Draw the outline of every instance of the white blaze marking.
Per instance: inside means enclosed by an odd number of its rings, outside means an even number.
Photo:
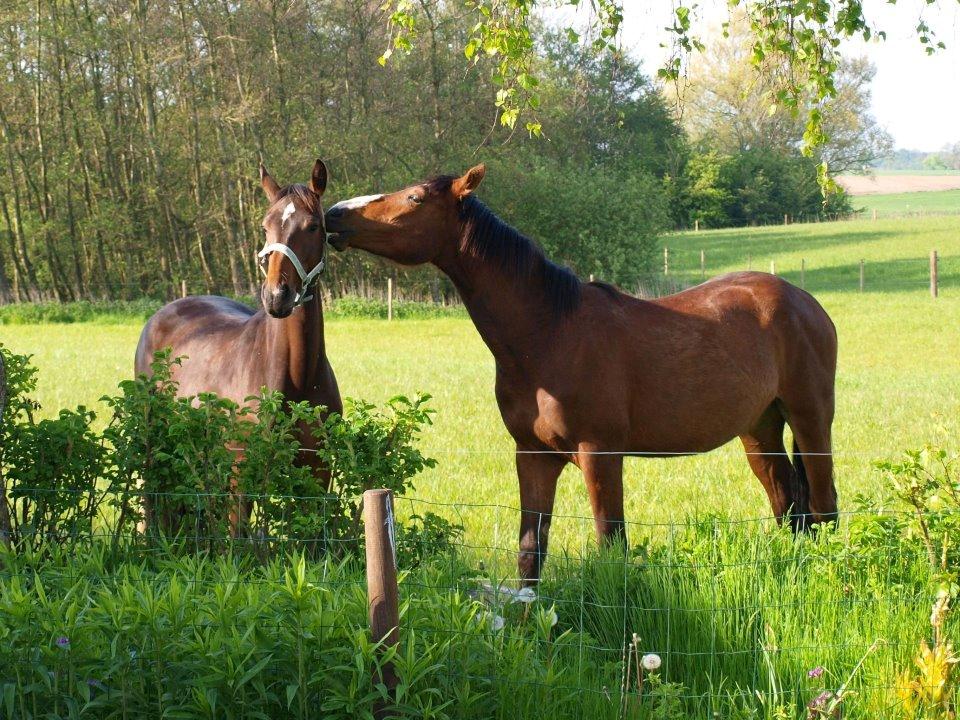
[[[385,196],[382,194],[375,194],[360,196],[339,202],[334,205],[331,210],[335,208],[344,210],[357,209],[361,208],[372,202],[380,199]]]
[[[281,226],[283,226],[290,216],[295,213],[296,209],[293,202],[289,202],[284,209],[282,216],[281,222]]]

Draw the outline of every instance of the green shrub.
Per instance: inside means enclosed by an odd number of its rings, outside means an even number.
[[[36,370],[30,364],[28,356],[10,354],[0,344],[0,355],[6,368],[6,403],[0,416],[0,543],[36,547],[47,543],[91,538],[104,495],[97,482],[108,469],[108,451],[91,427],[96,415],[82,406],[75,410],[61,410],[57,418],[37,421],[34,414],[39,405],[28,395],[36,389]]]
[[[156,355],[150,375],[122,382],[118,395],[102,398],[113,415],[101,437],[90,428],[96,415],[84,409],[62,411],[56,420],[34,421],[35,404],[27,395],[35,389],[36,374],[27,357],[10,354],[0,347],[8,368],[10,395],[0,429],[0,528],[3,538],[17,547],[93,537],[95,525],[117,543],[141,540],[191,551],[221,549],[233,537],[265,559],[290,543],[308,548],[313,556],[332,551],[341,556],[358,552],[360,545],[361,497],[368,488],[389,488],[399,497],[411,489],[414,476],[435,463],[416,448],[422,428],[431,421],[427,395],[392,398],[383,410],[363,401],[347,399],[345,412],[328,414],[324,408],[285,401],[280,393],[264,391],[241,406],[211,393],[179,398],[172,370],[180,363],[167,350]],[[411,521],[421,523],[417,542],[410,541],[414,528],[404,533],[403,550],[410,559],[447,550],[460,528],[429,514]],[[316,442],[300,447],[303,432]]]

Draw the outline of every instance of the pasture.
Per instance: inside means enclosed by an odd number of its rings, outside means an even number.
[[[920,192],[907,192],[858,196],[853,199],[854,208],[862,208],[869,214],[875,209],[880,217],[898,214],[941,213],[960,213],[960,189],[938,191]]]
[[[834,690],[849,676],[859,695],[846,702],[849,717],[902,717],[893,684],[927,633],[930,603],[923,554],[903,553],[889,537],[870,552],[854,552],[841,538],[858,519],[846,517],[839,533],[795,540],[773,529],[766,499],[736,442],[698,457],[627,460],[624,485],[634,565],[593,552],[593,526],[580,474],[568,468],[560,480],[544,596],[556,605],[561,627],[577,630],[568,645],[555,648],[561,687],[545,686],[547,695],[495,693],[488,711],[497,716],[618,717],[623,635],[638,633],[645,648],[661,653],[666,664],[660,704],[626,709],[634,717],[806,717],[806,704],[818,689],[805,670],[826,665]],[[666,237],[673,283],[697,282],[704,249],[708,275],[745,268],[770,269],[799,284],[802,258],[805,282],[837,324],[840,348],[834,447],[841,512],[853,510],[856,495],[869,507],[883,501],[882,477],[872,463],[930,443],[956,449],[960,423],[960,218],[925,218],[686,233]],[[464,549],[456,562],[416,571],[400,590],[414,605],[409,618],[429,640],[432,592],[460,584],[464,573],[481,571],[492,579],[513,577],[519,516],[514,454],[493,398],[493,360],[466,316],[418,320],[333,319],[327,322],[327,351],[344,395],[380,403],[393,395],[431,392],[437,414],[421,445],[439,463],[419,476],[411,500],[398,503],[401,513],[434,511],[464,525]],[[40,372],[39,399],[47,416],[81,403],[105,413],[97,400],[130,375],[139,323],[0,325],[0,341],[16,352],[33,353]],[[932,300],[927,286],[928,254],[933,247],[940,252],[940,298]],[[476,671],[510,679],[509,662],[522,662],[503,644],[497,663]],[[483,707],[447,707],[450,717],[486,716]],[[540,637],[531,650],[550,667],[552,647]],[[865,260],[865,292],[858,292],[860,259]],[[218,569],[197,569],[215,587]],[[448,646],[439,664],[460,662]],[[463,608],[450,611],[449,623],[462,623]],[[142,578],[118,580],[130,593]],[[577,688],[588,691],[571,704]]]

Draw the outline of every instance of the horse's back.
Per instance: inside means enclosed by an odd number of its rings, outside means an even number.
[[[137,374],[148,374],[155,352],[170,347],[175,356],[183,354],[189,355],[191,346],[205,345],[214,339],[220,344],[243,333],[257,312],[240,302],[219,296],[190,296],[169,303],[156,312],[146,323],[141,333],[135,357],[135,369]]]

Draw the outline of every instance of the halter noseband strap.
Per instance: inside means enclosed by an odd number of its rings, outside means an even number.
[[[279,252],[286,256],[292,263],[302,282],[302,288],[293,301],[295,308],[314,298],[312,294],[307,294],[312,285],[323,271],[325,267],[326,244],[324,241],[321,259],[311,271],[307,273],[295,252],[287,245],[279,243],[272,243],[265,246],[258,254],[261,271],[266,278],[267,272],[262,260],[274,252]]]

